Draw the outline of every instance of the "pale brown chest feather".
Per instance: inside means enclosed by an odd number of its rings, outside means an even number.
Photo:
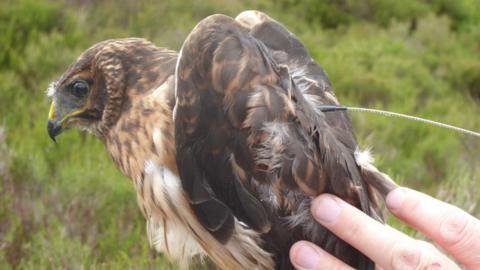
[[[175,173],[176,171],[175,159],[174,138],[172,123],[172,109],[170,104],[168,95],[173,91],[173,80],[169,78],[148,94],[141,96],[131,97],[129,108],[125,109],[118,121],[107,134],[105,142],[107,150],[120,170],[136,184],[137,190],[142,183],[144,176],[146,162],[152,162],[166,167]]]

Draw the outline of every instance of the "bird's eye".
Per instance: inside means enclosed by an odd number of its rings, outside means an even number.
[[[84,80],[76,80],[71,86],[71,92],[75,97],[79,98],[83,98],[87,96],[89,89],[89,84]]]

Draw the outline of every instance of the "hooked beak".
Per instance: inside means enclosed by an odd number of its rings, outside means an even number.
[[[48,120],[47,128],[49,136],[55,143],[56,141],[55,137],[60,134],[63,130],[61,126],[57,122],[50,120]]]
[[[61,123],[60,124],[58,120],[56,120],[56,115],[54,103],[52,101],[49,113],[48,118],[47,130],[50,138],[55,142],[57,142],[56,141],[55,137],[60,134],[63,130]]]

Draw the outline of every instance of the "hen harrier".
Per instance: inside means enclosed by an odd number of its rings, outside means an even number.
[[[86,50],[49,89],[48,94],[53,100],[49,115],[48,132],[53,139],[65,129],[75,126],[88,130],[102,141],[118,168],[133,181],[141,210],[147,220],[147,229],[151,244],[177,262],[187,266],[191,258],[206,255],[222,269],[292,269],[287,253],[294,242],[303,239],[312,241],[357,269],[375,269],[373,262],[315,222],[308,209],[313,196],[326,192],[336,194],[376,219],[382,221],[374,189],[383,192],[391,185],[389,178],[374,167],[366,153],[359,151],[348,116],[344,112],[324,113],[319,109],[321,105],[339,105],[330,83],[322,68],[314,61],[300,41],[280,24],[261,12],[247,10],[234,19],[223,15],[213,15],[201,21],[188,36],[179,53],[155,46],[144,39],[133,38],[103,41]]]

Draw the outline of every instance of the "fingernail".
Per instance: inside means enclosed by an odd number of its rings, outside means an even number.
[[[295,264],[305,269],[312,269],[316,266],[318,265],[320,258],[319,259],[319,254],[311,247],[307,245],[303,245],[298,248],[295,259]]]
[[[338,204],[335,200],[328,196],[322,196],[324,197],[320,197],[314,205],[314,209],[313,213],[317,220],[323,223],[334,223],[337,219],[339,215],[341,210],[339,205]]]
[[[386,204],[388,208],[392,211],[396,211],[396,210],[400,209],[404,201],[405,197],[405,193],[406,191],[402,188],[396,188],[387,195],[386,200]]]

